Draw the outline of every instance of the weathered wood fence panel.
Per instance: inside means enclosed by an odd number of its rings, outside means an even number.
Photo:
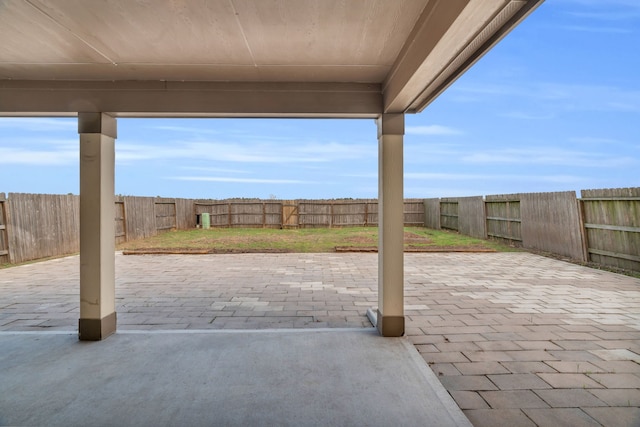
[[[55,195],[10,193],[8,197],[9,217],[11,221],[9,239],[10,258],[12,263],[18,263],[36,259],[73,253],[79,251],[79,197],[71,195]]]
[[[230,208],[230,204],[226,202],[202,201],[196,201],[194,204],[194,211],[197,216],[206,213],[210,213],[210,225],[213,227],[229,227],[231,221]]]
[[[303,228],[330,227],[333,225],[332,220],[332,205],[323,201],[298,201],[298,227]]]
[[[501,241],[514,246],[522,246],[520,203],[520,194],[511,194],[509,195],[494,195],[486,196],[485,201],[486,223],[486,232],[488,237],[494,239]]]
[[[266,222],[264,216],[264,205],[260,202],[249,202],[245,203],[236,203],[230,204],[230,227],[264,227]]]
[[[10,263],[9,252],[9,245],[7,225],[8,223],[7,219],[7,215],[6,200],[5,193],[0,193],[0,264],[6,263]]]
[[[147,238],[156,235],[156,227],[155,198],[151,197],[137,197],[125,196],[123,198],[125,213],[124,217],[126,220],[126,241]]]
[[[376,227],[378,224],[378,204],[377,200],[370,199],[366,202],[367,204],[367,215],[366,226],[372,226]]]
[[[484,207],[485,203],[482,196],[475,196],[473,197],[462,197],[457,199],[458,203],[458,231],[463,234],[473,237],[484,239],[487,237],[486,225]]]
[[[156,232],[160,232],[174,230],[177,228],[177,221],[176,204],[174,199],[155,198],[154,201],[155,229]]]
[[[440,216],[440,200],[441,199],[437,198],[424,199],[424,226],[429,228],[436,229],[441,229]]]
[[[115,219],[115,240],[116,245],[123,243],[127,241],[126,214],[125,209],[126,209],[124,200],[120,197],[116,197],[115,204],[115,211],[114,215]]]
[[[582,190],[581,195],[581,200],[588,255],[590,260],[597,263],[636,271],[640,271],[640,187],[632,188],[589,190]]]
[[[569,257],[576,260],[585,261],[583,252],[582,233],[578,211],[576,194],[572,191],[565,192],[533,193],[520,194],[521,228],[523,248],[539,250]]]
[[[259,200],[254,201],[195,201],[194,206],[195,214],[210,213],[211,227],[252,227],[281,228],[283,223],[283,202],[274,200],[265,201]]]
[[[176,223],[176,228],[179,230],[191,229],[196,227],[196,216],[194,210],[194,199],[179,199],[175,199]]]
[[[367,225],[367,202],[355,201],[353,202],[345,202],[331,203],[332,213],[332,218],[331,222],[333,227],[365,226]]]
[[[404,204],[404,226],[424,226],[424,203],[422,199],[405,199]]]
[[[457,231],[458,229],[458,203],[457,199],[453,198],[442,198],[440,201],[440,224],[441,228],[446,229]]]

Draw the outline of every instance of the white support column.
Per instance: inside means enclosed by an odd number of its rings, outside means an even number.
[[[115,296],[115,235],[114,202],[115,146],[117,134],[116,118],[103,113],[78,113],[78,130],[80,137],[80,305],[79,340],[102,340],[116,331]]]
[[[404,335],[405,324],[404,313],[404,244],[403,240],[404,234],[403,155],[404,114],[384,114],[377,120],[379,147],[379,196],[378,219],[379,241],[378,284],[378,309],[376,319],[376,327],[381,335],[387,337],[395,337]]]

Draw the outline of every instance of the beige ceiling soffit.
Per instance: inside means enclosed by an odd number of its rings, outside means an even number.
[[[462,75],[485,54],[489,51],[536,8],[545,0],[532,0],[524,1],[514,0],[505,6],[494,18],[449,64],[424,90],[412,103],[408,109],[407,113],[417,113],[422,111],[458,78]]]
[[[71,29],[64,25],[55,18],[50,14],[46,12],[43,8],[36,5],[34,1],[30,0],[25,0],[25,3],[32,7],[36,11],[44,16],[52,22],[59,27],[63,29],[74,37],[113,65],[117,65],[116,63],[110,56],[99,49],[83,37],[75,32]]]
[[[186,82],[143,82],[133,81],[115,82],[93,81],[10,81],[0,81],[0,115],[19,115],[33,113],[52,112],[73,114],[79,112],[111,112],[118,116],[143,117],[154,115],[158,117],[188,116],[227,117],[305,117],[309,116],[328,117],[376,117],[381,113],[382,101],[379,84],[333,83],[260,83]]]

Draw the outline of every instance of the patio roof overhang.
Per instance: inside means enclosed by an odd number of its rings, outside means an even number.
[[[105,112],[118,117],[376,117],[382,114],[417,113],[432,101],[533,10],[542,0],[214,0],[203,1],[79,0],[1,0],[0,5],[0,105],[0,116],[75,116],[79,112]]]

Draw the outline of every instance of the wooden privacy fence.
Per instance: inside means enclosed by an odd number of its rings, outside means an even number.
[[[374,199],[359,199],[355,200],[253,200],[195,201],[194,206],[195,216],[205,213],[209,213],[211,227],[253,227],[276,228],[302,228],[333,227],[378,226],[378,202]],[[406,226],[424,226],[424,204],[422,199],[407,199],[404,203],[404,220]]]
[[[575,192],[529,193],[515,194],[456,198],[424,199],[424,226],[436,229],[451,229],[474,237],[495,239],[519,247],[547,252],[579,260],[636,271],[640,271],[640,188],[582,190],[581,199],[577,199]]]
[[[194,212],[196,216],[206,213],[210,214],[210,223],[212,227],[233,227],[266,228],[281,228],[283,223],[283,210],[284,202],[272,200],[267,201],[256,200],[252,201],[198,201],[194,202]]]
[[[36,259],[69,254],[79,252],[79,195],[54,195],[10,193],[8,198],[0,192],[0,263],[18,263]],[[117,244],[130,240],[149,237],[166,230],[195,228],[195,217],[193,213],[193,200],[185,199],[167,199],[147,197],[116,197],[114,201],[115,238]]]
[[[484,209],[486,217],[485,226],[487,237],[502,241],[505,243],[516,246],[522,246],[520,199],[520,194],[514,194],[512,195],[495,195],[486,197]],[[483,212],[477,212],[478,215]]]
[[[211,215],[211,225],[215,227],[263,227],[274,228],[372,226],[377,226],[377,200],[345,200],[305,201],[253,200],[195,201],[191,199],[172,199],[164,198],[119,196],[114,199],[115,240],[117,244],[136,239],[147,238],[167,230],[196,228],[197,215],[207,212]],[[37,259],[79,252],[79,195],[53,195],[10,193],[8,198],[0,192],[0,263],[18,263]],[[422,200],[405,200],[405,225],[423,225],[424,211]]]
[[[437,199],[407,199],[404,203],[404,225],[451,229],[474,237],[496,239],[516,246],[548,252],[580,260],[633,270],[640,271],[640,188],[583,190],[578,200],[574,192],[532,193]],[[128,196],[114,198],[115,239],[117,243],[149,237],[168,230],[195,228],[197,215],[207,212],[211,215],[211,225],[215,227],[254,227],[287,228],[363,226],[378,226],[378,202],[373,199],[349,200],[250,200],[196,201],[189,199],[172,199]],[[0,263],[17,263],[47,257],[79,252],[79,197],[72,195],[51,195],[10,193],[8,197],[0,192]]]
[[[195,227],[195,219],[193,215],[193,200],[183,199],[123,196],[125,197],[116,197],[115,204],[115,224],[116,228],[115,235],[117,244],[132,240],[151,237],[161,232],[170,230],[191,228]]]
[[[26,194],[9,193],[8,197],[3,204],[6,210],[6,221],[8,261],[12,263],[17,263],[37,259],[77,252],[79,247],[79,196],[67,195]]]

